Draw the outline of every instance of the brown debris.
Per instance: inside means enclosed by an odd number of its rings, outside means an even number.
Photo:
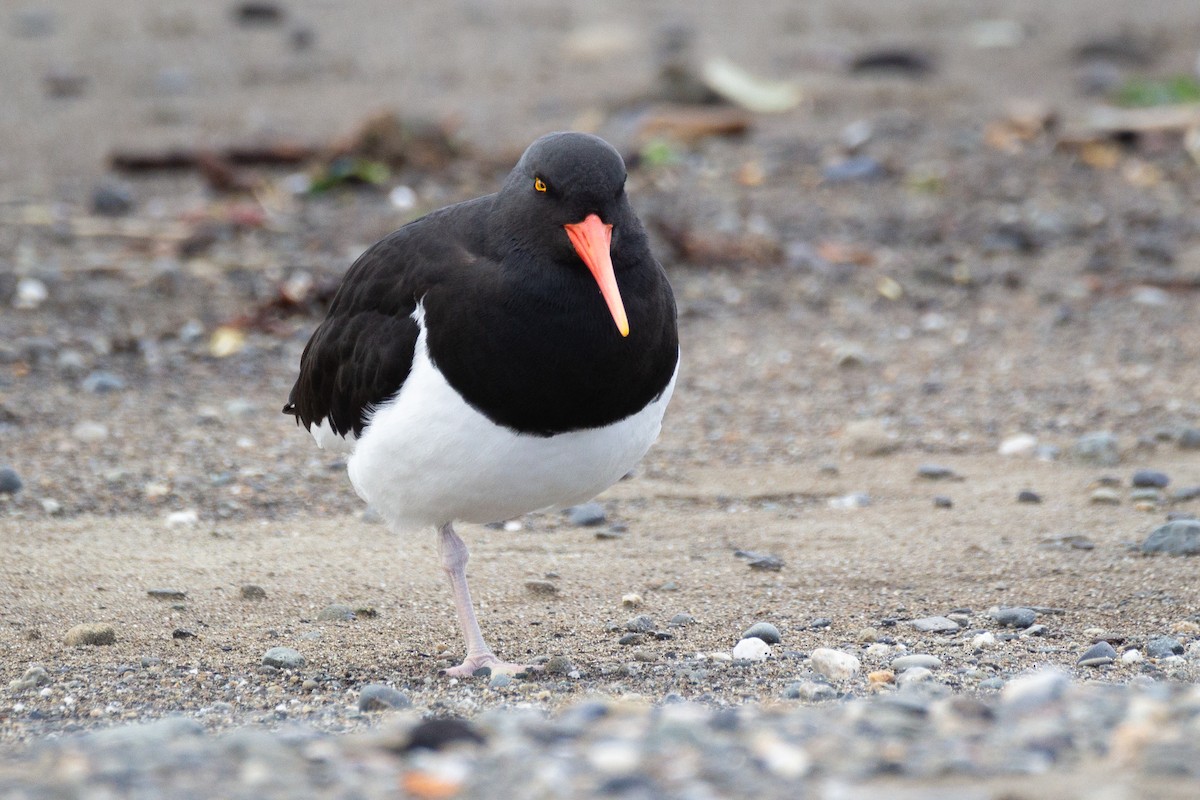
[[[637,128],[637,138],[642,142],[659,137],[669,137],[687,145],[712,136],[737,136],[746,133],[753,123],[753,116],[750,112],[728,106],[699,106],[659,105],[652,107],[643,113]]]
[[[454,138],[457,123],[453,121],[434,122],[426,120],[403,119],[394,111],[384,111],[367,118],[352,134],[332,147],[332,156],[352,155],[386,164],[393,168],[406,167],[434,171],[443,169],[460,154],[461,148]]]

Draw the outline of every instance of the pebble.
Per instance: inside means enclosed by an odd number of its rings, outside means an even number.
[[[1167,487],[1170,483],[1170,479],[1165,473],[1157,471],[1145,469],[1139,469],[1132,474],[1131,485],[1134,487],[1144,488],[1148,487],[1162,489]]]
[[[1076,459],[1083,462],[1103,466],[1114,466],[1120,463],[1120,453],[1118,440],[1116,436],[1109,432],[1093,432],[1081,436],[1074,445],[1073,453]]]
[[[887,176],[887,171],[881,162],[872,157],[864,155],[859,155],[847,158],[828,165],[822,170],[822,176],[825,182],[832,184],[871,181],[879,180]]]
[[[1132,648],[1121,654],[1121,662],[1127,665],[1139,663],[1143,660],[1143,655],[1137,648]]]
[[[317,614],[317,621],[352,621],[357,617],[351,607],[345,604],[333,603],[325,607]]]
[[[559,587],[551,580],[528,580],[523,584],[526,590],[536,595],[549,596],[554,595],[559,593]]]
[[[648,633],[653,632],[656,628],[655,621],[649,615],[638,615],[626,621],[624,625],[624,630],[634,633]]]
[[[78,423],[73,427],[71,432],[73,437],[78,440],[85,443],[94,443],[102,441],[109,436],[109,429],[104,424],[94,421],[86,420]]]
[[[743,639],[733,648],[732,655],[735,660],[755,661],[755,662],[764,661],[771,656],[771,650],[769,645],[761,639],[754,637]]]
[[[361,688],[357,704],[360,711],[373,711],[406,708],[413,704],[408,696],[394,688],[383,684],[367,684]]]
[[[960,477],[952,468],[937,464],[923,464],[919,466],[917,471],[918,477],[929,480],[948,480],[957,479]]]
[[[941,667],[943,663],[941,659],[936,656],[929,654],[910,654],[895,658],[890,665],[891,670],[896,673],[901,673],[914,668],[923,668],[929,670]]]
[[[494,673],[489,681],[488,685],[490,689],[498,689],[508,687],[514,682],[512,677],[504,673]]]
[[[91,646],[110,645],[115,643],[116,637],[113,626],[101,623],[83,623],[74,626],[68,630],[64,637],[65,644],[72,646],[91,645]]]
[[[839,682],[847,680],[855,675],[859,671],[861,664],[858,658],[848,653],[830,648],[816,648],[810,655],[810,660],[813,670],[831,680]]]
[[[1121,496],[1118,490],[1113,487],[1102,486],[1092,490],[1089,499],[1090,503],[1098,505],[1120,505],[1121,501]]]
[[[1023,607],[992,608],[988,613],[990,618],[1002,626],[1020,628],[1028,628],[1036,622],[1037,612],[1031,609]]]
[[[930,681],[933,677],[934,673],[929,668],[916,666],[918,667],[912,667],[896,675],[895,679],[897,686],[906,686],[918,683],[922,683]]]
[[[811,702],[820,702],[837,698],[837,691],[829,684],[819,681],[804,681],[791,684],[785,689],[785,697],[792,699],[799,699]]]
[[[1003,456],[1029,456],[1033,454],[1038,444],[1036,437],[1026,433],[1021,433],[1004,439],[999,446],[998,453]]]
[[[34,664],[27,668],[20,678],[10,682],[9,686],[12,690],[17,692],[51,683],[51,679],[45,668],[40,665]]]
[[[994,634],[989,631],[985,631],[976,635],[972,639],[971,646],[976,650],[981,650],[990,648],[996,645],[997,640]]]
[[[748,566],[751,570],[760,571],[778,571],[782,570],[784,563],[782,559],[773,555],[764,555],[748,561]]]
[[[1145,646],[1145,654],[1150,657],[1158,659],[1165,658],[1174,655],[1180,655],[1184,653],[1184,648],[1183,644],[1173,637],[1167,636],[1157,636],[1150,639]]]
[[[668,623],[668,627],[675,628],[684,627],[695,622],[695,617],[687,613],[678,613],[671,618]]]
[[[49,290],[45,283],[37,278],[24,277],[17,281],[16,291],[13,297],[12,304],[14,308],[21,310],[32,310],[41,306],[49,297]]]
[[[1177,441],[1177,445],[1180,449],[1191,450],[1200,449],[1200,429],[1192,427],[1187,427],[1180,431]]]
[[[629,593],[622,596],[622,606],[628,608],[638,608],[644,603],[643,599],[638,593]]]
[[[871,498],[866,492],[855,492],[845,495],[828,499],[828,505],[831,509],[846,510],[865,508],[871,505]]]
[[[1177,556],[1188,556],[1200,554],[1200,520],[1174,520],[1157,528],[1141,543],[1141,552],[1146,553],[1164,553]]]
[[[851,454],[859,456],[882,456],[893,452],[900,447],[900,439],[891,433],[883,422],[877,419],[853,420],[845,425],[842,432],[842,444]]]
[[[20,491],[23,487],[23,483],[17,472],[10,467],[0,467],[0,494],[14,494]]]
[[[1117,653],[1111,644],[1106,641],[1100,641],[1093,645],[1081,655],[1077,662],[1079,666],[1102,666],[1110,664],[1117,659]]]
[[[912,620],[908,623],[919,632],[929,633],[938,632],[955,632],[961,629],[958,624],[944,616],[933,616]]]
[[[1034,491],[1026,489],[1020,491],[1017,497],[1017,501],[1021,503],[1039,504],[1043,502],[1042,496]]]
[[[93,394],[104,394],[123,390],[127,387],[125,381],[119,376],[113,373],[101,370],[97,370],[86,376],[82,382],[82,388],[86,391]]]
[[[177,589],[163,588],[156,588],[147,590],[147,595],[152,598],[163,600],[183,600],[187,599],[187,595],[185,591]]]
[[[105,181],[96,186],[93,190],[91,200],[91,205],[93,213],[106,216],[124,216],[133,210],[135,203],[134,195],[131,187],[124,183],[113,181]]]
[[[261,663],[266,666],[274,667],[280,669],[297,669],[304,666],[306,662],[303,656],[297,651],[288,647],[279,646],[269,649],[264,655]]]
[[[588,527],[601,525],[608,519],[604,506],[597,502],[590,502],[566,508],[564,512],[570,524],[580,527]]]
[[[544,673],[550,675],[567,675],[576,669],[568,657],[561,655],[556,655],[549,658],[543,666]]]
[[[258,585],[252,584],[246,584],[240,587],[240,598],[248,600],[259,600],[266,599],[267,594],[264,588]]]
[[[949,509],[953,507],[953,500],[948,496],[942,495],[938,495],[933,497],[932,501],[935,508]]]
[[[781,644],[781,636],[780,632],[776,626],[768,622],[756,622],[742,634],[742,639],[752,638],[757,638],[768,644]]]

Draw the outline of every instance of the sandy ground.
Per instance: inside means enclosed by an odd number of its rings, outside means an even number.
[[[238,28],[224,4],[48,2],[27,5],[50,12],[50,34],[25,35],[17,8],[0,18],[0,298],[0,458],[26,482],[21,495],[0,498],[0,738],[7,742],[229,702],[210,725],[274,724],[273,708],[332,731],[367,725],[344,715],[346,689],[391,681],[423,708],[466,715],[513,698],[436,677],[438,665],[461,648],[431,535],[401,540],[363,518],[339,464],[278,414],[319,307],[303,308],[226,359],[209,356],[207,338],[217,326],[260,305],[278,282],[298,271],[335,278],[359,249],[403,220],[382,195],[319,197],[255,232],[227,234],[209,254],[162,269],[163,248],[105,237],[56,239],[38,220],[58,208],[81,214],[113,148],[217,145],[280,136],[321,143],[378,108],[454,119],[485,165],[412,179],[424,208],[492,187],[496,165],[541,131],[574,126],[621,133],[622,108],[656,89],[657,32],[680,20],[694,28],[698,55],[721,54],[761,74],[800,79],[807,100],[788,114],[759,118],[746,139],[700,144],[683,168],[631,175],[631,192],[646,219],[734,217],[751,230],[763,219],[784,256],[769,264],[664,255],[679,299],[685,365],[661,440],[634,476],[599,498],[624,535],[605,540],[551,512],[526,517],[519,532],[464,526],[484,634],[506,658],[567,655],[584,677],[521,699],[554,708],[590,692],[775,704],[813,647],[859,648],[865,630],[945,660],[944,682],[970,692],[983,680],[1055,663],[1089,679],[1124,682],[1140,676],[1196,681],[1196,664],[1076,669],[1075,660],[1099,636],[1130,649],[1164,633],[1192,642],[1200,604],[1195,559],[1140,556],[1135,547],[1172,511],[1196,512],[1196,501],[1137,510],[1128,495],[1134,467],[1163,470],[1177,487],[1200,484],[1200,452],[1177,447],[1178,431],[1200,425],[1200,342],[1193,280],[1200,276],[1197,167],[1176,149],[1122,155],[1121,167],[1090,171],[1044,138],[1012,155],[980,145],[983,128],[1014,98],[1034,98],[1069,119],[1097,101],[1081,94],[1072,49],[1088,39],[1130,31],[1154,46],[1153,73],[1191,70],[1200,40],[1200,12],[1183,0],[1131,10],[1124,4],[1011,2],[983,11],[957,2],[761,4],[749,15],[721,3],[622,3],[582,10],[535,2],[404,8],[391,3],[288,2],[283,25]],[[989,607],[1039,606],[1046,635],[1005,637],[986,653],[907,626],[907,620],[967,609],[971,627],[1007,634],[986,617]],[[784,632],[776,658],[756,670],[689,684],[671,665],[696,652],[728,651],[746,627],[765,619]],[[893,175],[879,184],[826,185],[819,177],[847,124],[865,118],[875,126],[872,151]],[[158,224],[219,203],[195,176],[135,180],[139,217]],[[846,54],[886,44],[932,52],[936,71],[926,80],[846,75]],[[57,676],[52,696],[21,701],[50,710],[71,695],[73,711],[20,720],[4,687],[36,662]],[[664,621],[684,611],[697,619],[668,640],[621,646],[617,628],[637,612]],[[299,649],[314,687],[256,673],[263,652],[279,644]],[[1102,429],[1118,436],[1123,458],[1113,467],[1077,463],[1069,454],[1079,436]],[[971,25],[993,17],[1019,21],[1026,38],[1010,48],[972,46]],[[81,621],[113,624],[115,645],[68,648],[63,634]],[[1058,450],[1055,461],[997,455],[1000,442],[1022,432]],[[10,308],[17,277],[44,278],[52,298],[36,311]],[[92,369],[118,374],[126,388],[104,395],[80,388]],[[839,264],[803,256],[831,242],[869,252]],[[350,623],[316,620],[330,602],[377,610]],[[46,75],[83,76],[80,97],[49,97]],[[782,571],[752,572],[736,549],[782,557]],[[1117,478],[1119,506],[1089,502],[1099,478]],[[917,478],[919,465],[948,465],[963,479],[939,483]],[[533,595],[524,582],[552,575],[556,596]],[[748,162],[767,170],[761,186],[739,181]],[[878,428],[890,444],[882,456],[863,455]],[[100,441],[81,440],[78,424],[107,425]],[[862,509],[830,505],[853,492],[870,496]],[[149,598],[155,587],[185,591],[183,601]],[[168,514],[191,510],[197,523],[169,527]],[[932,173],[942,184],[933,195],[912,187]],[[243,600],[242,585],[262,585],[266,599]],[[1090,550],[1062,544],[1068,534],[1085,535]],[[1098,252],[1112,254],[1110,269],[1090,269]],[[63,367],[65,351],[81,354],[82,368]],[[904,290],[886,300],[887,277]],[[1044,502],[1017,503],[1026,488]]]

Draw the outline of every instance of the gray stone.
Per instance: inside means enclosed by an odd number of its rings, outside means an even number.
[[[163,600],[185,600],[187,596],[186,592],[182,590],[165,588],[156,588],[147,590],[147,595],[152,598]]]
[[[691,615],[686,613],[678,613],[671,618],[668,623],[668,626],[674,628],[683,627],[695,622],[695,618]]]
[[[1034,491],[1027,489],[1019,491],[1017,498],[1017,501],[1023,503],[1038,504],[1042,503],[1043,499],[1039,494]]]
[[[933,616],[912,620],[908,623],[920,632],[955,632],[961,629],[958,624],[944,616]]]
[[[109,216],[124,216],[134,209],[135,199],[131,187],[124,183],[110,180],[101,183],[93,189],[91,203],[93,212],[100,215]]]
[[[1184,653],[1184,648],[1183,644],[1173,637],[1167,636],[1158,636],[1152,638],[1146,643],[1145,652],[1147,656],[1158,659],[1168,657],[1174,655],[1180,655]]]
[[[642,644],[645,640],[645,635],[641,633],[628,632],[621,636],[618,641],[618,645],[628,646]]]
[[[392,687],[382,684],[369,684],[362,687],[360,691],[357,706],[362,711],[373,711],[406,708],[412,705],[411,701],[406,695]]]
[[[1100,466],[1114,466],[1120,462],[1120,455],[1119,444],[1116,436],[1109,432],[1093,432],[1081,436],[1075,443],[1073,452],[1076,459],[1083,462]]]
[[[1106,641],[1100,641],[1093,645],[1087,650],[1083,654],[1077,662],[1079,666],[1102,666],[1110,664],[1118,657],[1116,651],[1110,643]]]
[[[870,156],[859,155],[849,157],[828,165],[823,169],[822,174],[824,182],[832,184],[854,182],[868,182],[882,179],[887,176],[887,171],[883,164]]]
[[[549,658],[546,662],[543,668],[545,674],[552,675],[567,675],[576,669],[568,657],[560,655],[556,655]]]
[[[742,639],[753,638],[757,638],[770,645],[781,643],[781,636],[780,632],[776,626],[767,622],[756,622],[742,634]]]
[[[548,580],[527,580],[524,585],[527,590],[534,594],[546,596],[556,595],[559,591],[559,587],[554,583]]]
[[[818,681],[804,681],[791,684],[785,689],[785,697],[792,699],[799,699],[811,702],[818,702],[837,698],[837,692],[831,685]]]
[[[352,621],[357,617],[350,606],[343,604],[335,603],[327,606],[320,611],[317,617],[318,621]]]
[[[20,491],[23,487],[23,483],[16,471],[9,467],[0,467],[0,494],[14,494]]]
[[[624,630],[634,633],[649,633],[654,631],[656,627],[654,620],[647,615],[638,615],[628,620],[624,625]]]
[[[1189,450],[1200,449],[1200,429],[1189,427],[1183,429],[1180,433],[1177,442],[1178,447]]]
[[[918,477],[929,480],[948,480],[955,479],[959,477],[953,469],[939,464],[923,464],[919,466],[917,471]]]
[[[264,588],[258,585],[252,584],[247,584],[240,587],[240,595],[242,599],[253,600],[261,600],[266,598],[267,594]]]
[[[125,390],[126,382],[119,376],[113,373],[97,369],[82,380],[82,388],[89,393],[102,394]]]
[[[999,608],[989,611],[989,616],[996,622],[1002,626],[1020,628],[1028,628],[1036,622],[1037,614],[1034,610],[1023,607],[1010,607],[1006,608]]]
[[[116,640],[114,629],[111,625],[99,623],[82,623],[74,626],[68,630],[64,638],[66,644],[72,646],[88,645],[92,646],[109,645],[114,644]]]
[[[489,681],[489,688],[496,689],[507,687],[513,684],[513,678],[505,673],[494,673]]]
[[[1134,472],[1131,481],[1131,486],[1144,488],[1148,487],[1161,489],[1167,487],[1170,482],[1170,478],[1165,473],[1157,471],[1145,469],[1139,469]]]
[[[940,658],[930,654],[911,654],[898,657],[891,662],[890,667],[894,672],[899,673],[915,668],[934,669],[941,667],[943,663]]]
[[[1171,496],[1172,502],[1185,502],[1200,499],[1200,485],[1191,485],[1193,486],[1180,487],[1172,491]]]
[[[941,495],[933,496],[933,505],[937,508],[941,508],[948,509],[953,507],[953,500],[949,496]]]
[[[780,571],[784,565],[783,559],[773,555],[764,555],[759,557],[751,559],[748,563],[749,568],[756,571]]]
[[[1156,528],[1141,545],[1142,553],[1166,553],[1170,555],[1187,556],[1200,554],[1200,520],[1175,520]]]
[[[279,646],[269,649],[264,655],[261,663],[266,666],[274,667],[280,669],[296,669],[304,666],[306,662],[303,656],[297,651],[288,647]]]
[[[607,520],[606,512],[602,504],[595,502],[589,502],[568,508],[564,510],[569,522],[576,526],[587,527],[601,525]]]

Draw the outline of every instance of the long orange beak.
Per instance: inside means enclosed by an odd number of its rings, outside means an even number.
[[[603,223],[597,214],[590,214],[581,222],[564,225],[564,227],[576,252],[589,269],[597,283],[604,299],[622,337],[627,337],[629,332],[628,321],[615,277],[610,251],[612,225]]]

